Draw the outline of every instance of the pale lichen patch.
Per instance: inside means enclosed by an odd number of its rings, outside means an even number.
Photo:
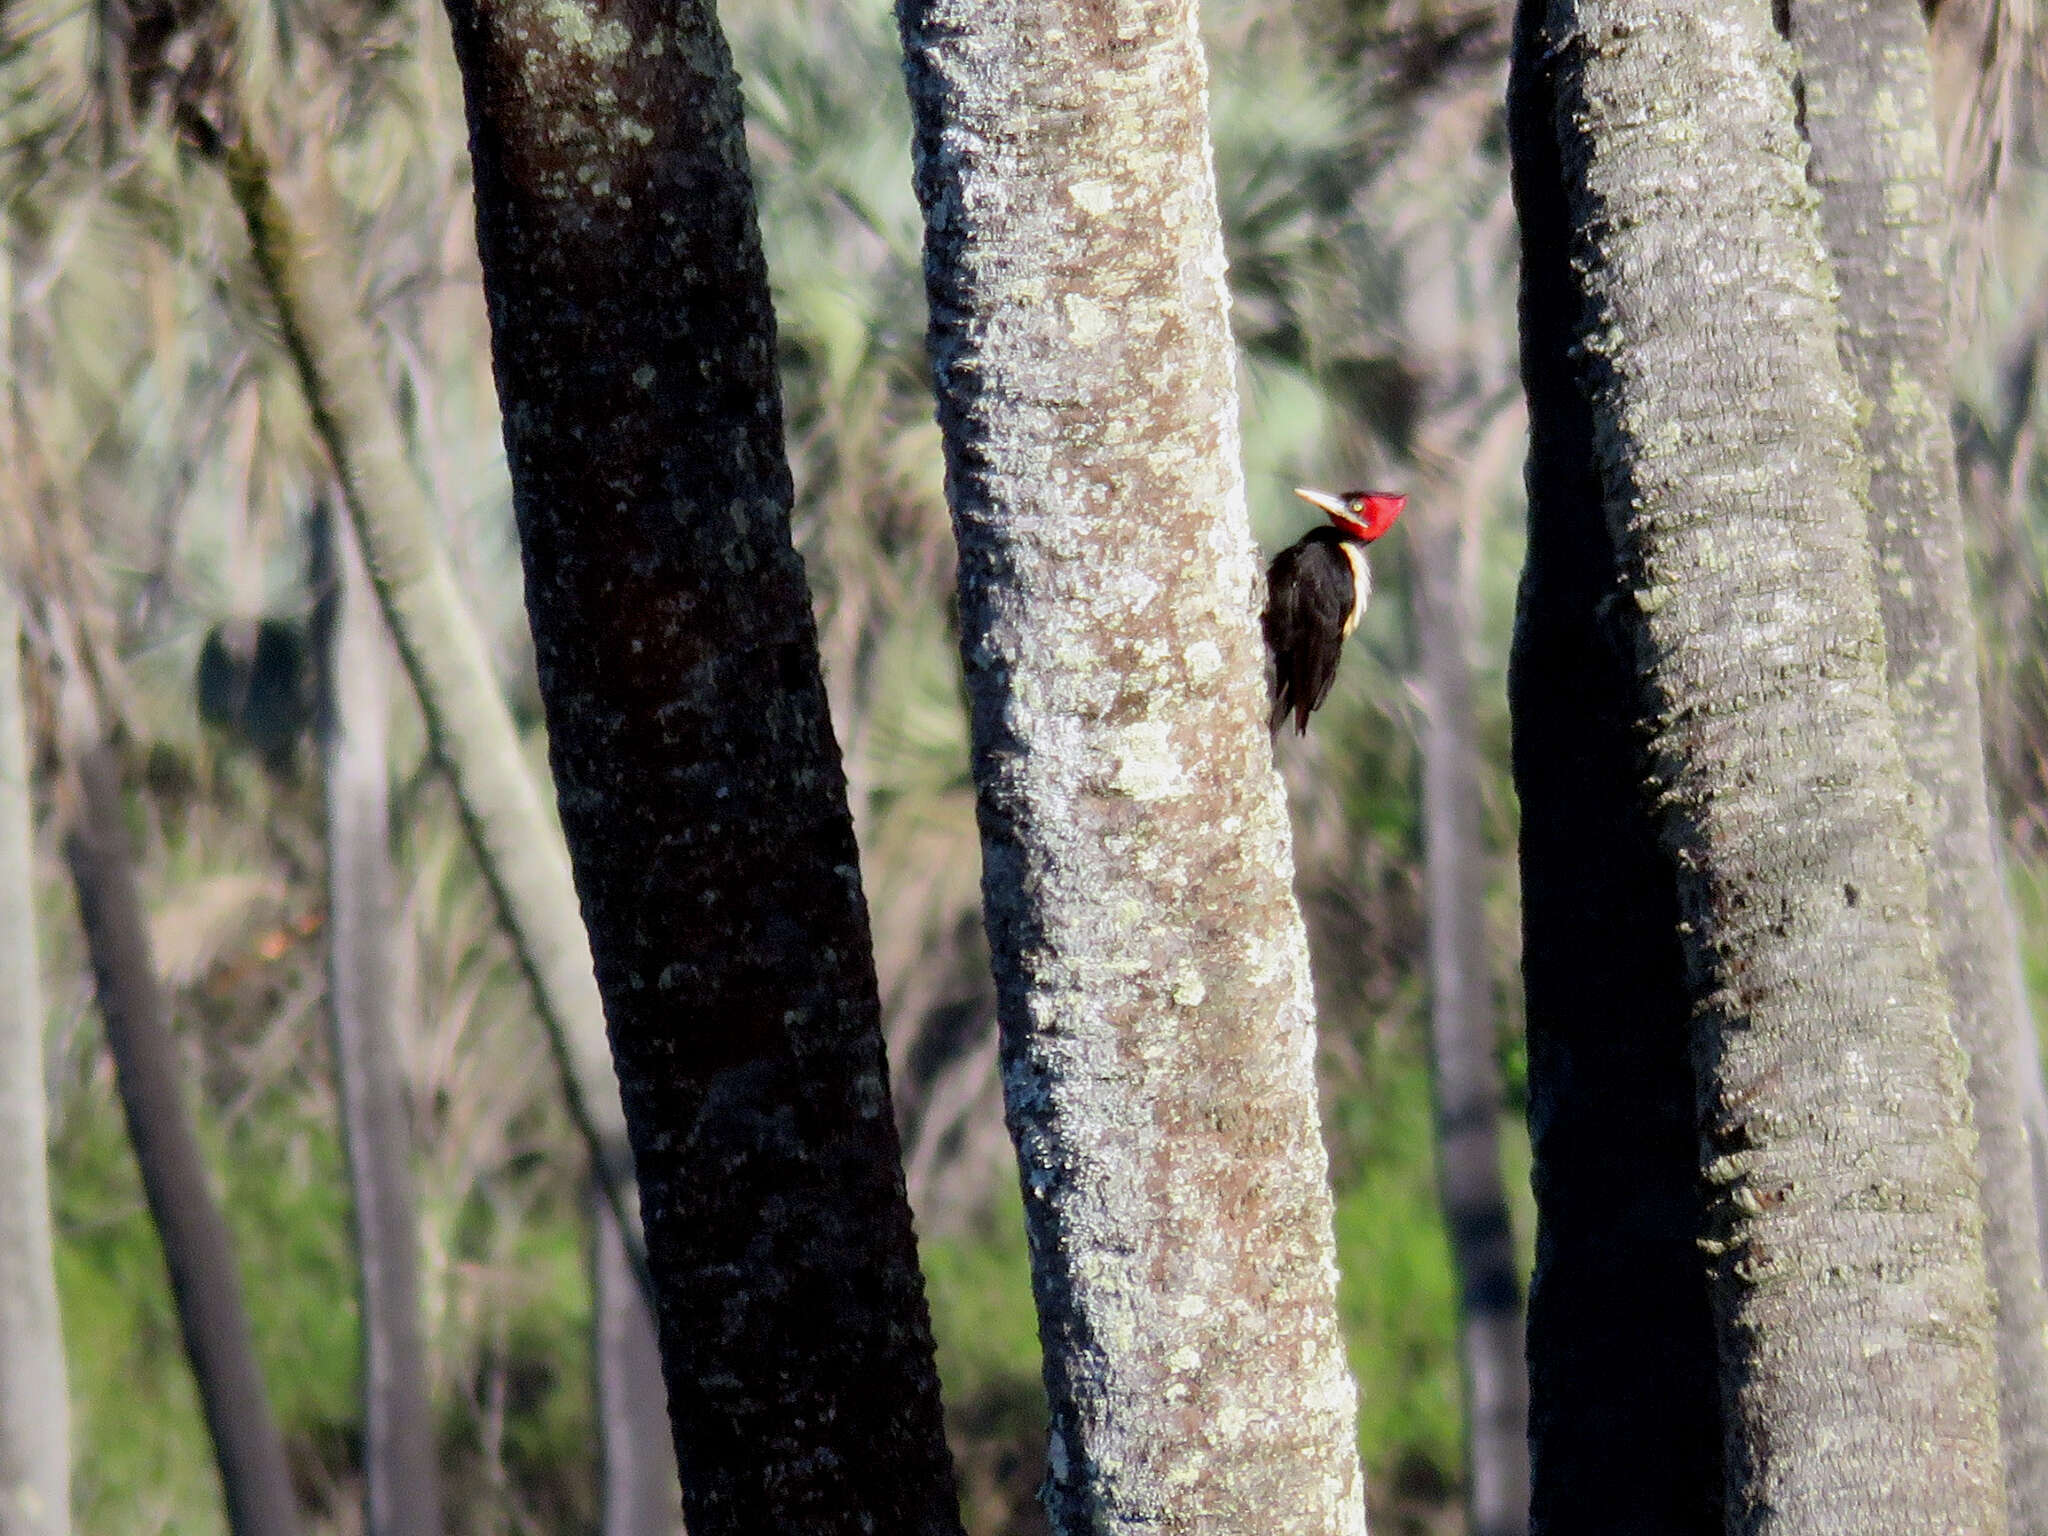
[[[1077,344],[1088,345],[1100,340],[1109,330],[1108,315],[1101,305],[1083,295],[1069,294],[1063,297],[1063,305],[1066,315],[1069,334]]]
[[[1080,181],[1069,187],[1068,194],[1074,204],[1088,214],[1099,217],[1108,213],[1115,205],[1114,189],[1109,183],[1100,181]]]
[[[1174,747],[1170,726],[1165,722],[1147,720],[1126,725],[1112,735],[1106,749],[1115,762],[1111,782],[1116,791],[1137,800],[1159,800],[1185,795],[1191,789],[1186,771]]]
[[[1294,1341],[1328,1328],[1327,1208],[1314,1132],[1306,965],[1288,885],[1284,804],[1259,710],[1258,579],[1237,466],[1236,399],[1193,32],[1119,0],[1072,30],[1084,49],[1034,18],[1029,69],[1072,112],[1056,142],[1010,112],[991,115],[987,47],[1014,48],[1017,29],[996,10],[936,0],[909,31],[936,299],[934,352],[938,386],[958,411],[971,468],[954,465],[968,682],[999,759],[978,787],[1003,815],[984,824],[996,965],[1020,1065],[1004,1082],[1025,1159],[1052,1158],[1057,1176],[1027,1180],[1037,1283],[1049,1327],[1087,1341],[1068,1352],[1048,1496],[1060,1527],[1106,1524],[1332,1534],[1363,1530],[1354,1476],[1323,1479],[1329,1466],[1356,1469],[1349,1416],[1322,1408],[1323,1375],[1344,1375],[1340,1353],[1316,1354],[1311,1383],[1290,1380]],[[1235,1443],[1218,1441],[1215,1412],[1234,1397],[1250,1409]],[[1225,1194],[1250,1165],[1256,1193],[1241,1204]],[[1103,52],[1110,31],[1146,39],[1139,50]],[[1315,1405],[1282,1421],[1273,1402]],[[1327,1481],[1340,1508],[1314,1507]]]

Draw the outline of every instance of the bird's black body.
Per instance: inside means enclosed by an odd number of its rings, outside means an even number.
[[[1309,714],[1322,704],[1333,684],[1344,640],[1352,633],[1369,595],[1369,578],[1363,555],[1367,541],[1345,528],[1333,525],[1316,528],[1275,557],[1269,568],[1267,599],[1263,620],[1265,639],[1274,664],[1272,712],[1269,725],[1275,733],[1291,713],[1299,733],[1305,733]]]

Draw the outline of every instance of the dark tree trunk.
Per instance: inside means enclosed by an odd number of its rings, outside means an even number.
[[[368,1536],[438,1536],[441,1527],[436,1434],[428,1396],[418,1277],[418,1227],[397,1009],[388,800],[386,643],[371,586],[348,523],[321,508],[318,514],[322,703],[320,724],[327,845],[328,1006],[357,1241],[365,1429],[365,1523]]]
[[[2014,1048],[2032,1028],[1989,817],[1977,681],[1977,651],[1950,420],[1948,206],[1932,113],[1926,27],[1917,0],[1791,0],[1789,34],[1798,54],[1811,179],[1820,192],[1823,235],[1840,292],[1839,350],[1865,400],[1860,433],[1871,468],[1870,529],[1879,564],[1890,693],[1927,843],[1934,914],[1944,973],[1967,1051],[1985,1210],[1985,1250],[1998,1316],[2000,1424],[2014,1530],[2048,1530],[2048,1298],[2040,1265],[2041,1230],[2024,1104],[2037,1059]]]
[[[864,899],[803,568],[790,542],[791,482],[783,450],[772,315],[748,175],[737,80],[709,3],[594,5],[587,0],[451,0],[471,129],[481,254],[551,759],[633,1139],[687,1519],[694,1533],[956,1532],[959,1526],[886,1075]]]
[[[110,746],[86,746],[76,763],[81,805],[66,845],[116,1078],[149,1207],[160,1236],[182,1333],[220,1469],[229,1527],[235,1536],[290,1536],[298,1527],[297,1504],[284,1451],[259,1369],[230,1239],[183,1100],[176,1046],[156,974],[124,816],[118,758]]]
[[[1719,1348],[1729,1532],[2003,1532],[1990,1299],[1984,1276],[1968,1096],[1932,930],[1924,852],[1890,703],[1852,384],[1836,352],[1836,314],[1794,117],[1787,58],[1765,0],[1704,0],[1676,11],[1648,0],[1555,0],[1521,43],[1554,71],[1550,117],[1570,276],[1580,286],[1550,357],[1590,408],[1589,457],[1618,556],[1599,595],[1627,637],[1643,688],[1635,718],[1650,758],[1635,804],[1654,820],[1676,894],[1710,1204],[1703,1234]]]
[[[1619,563],[1593,461],[1592,417],[1567,354],[1585,300],[1570,265],[1572,238],[1556,135],[1557,67],[1543,23],[1549,0],[1524,0],[1518,16],[1508,101],[1514,186],[1522,236],[1522,366],[1530,413],[1528,544],[1509,671],[1514,777],[1520,801],[1523,955],[1537,1251],[1528,1304],[1533,1530],[1544,1536],[1719,1536],[1723,1526],[1718,1366],[1698,1235],[1704,1230],[1678,907],[1668,868],[1639,809],[1641,762],[1635,665],[1611,610]]]

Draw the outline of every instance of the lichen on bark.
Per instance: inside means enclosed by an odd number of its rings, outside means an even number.
[[[1966,1050],[1984,1196],[1986,1261],[1997,1310],[2000,1416],[2013,1528],[2048,1528],[2048,1292],[2044,1292],[2032,1152],[2022,1112],[2022,1087],[2040,1068],[2029,1042],[2035,1026],[2020,981],[2013,916],[2006,902],[1988,808],[1976,670],[1977,647],[1950,424],[1948,203],[1932,108],[1926,25],[1914,0],[1793,0],[1784,13],[1799,61],[1802,113],[1829,260],[1841,294],[1838,349],[1864,400],[1858,426],[1871,470],[1869,507],[1892,702],[1927,847],[1933,911],[1943,971]]]
[[[1257,561],[1245,513],[1223,261],[1207,135],[1205,62],[1186,0],[1020,5],[903,0],[918,189],[926,214],[932,350],[960,558],[961,618],[1009,1122],[1018,1146],[1053,1421],[1046,1500],[1058,1531],[1362,1532],[1352,1387],[1335,1323],[1330,1201],[1315,1108],[1313,1009],[1284,805],[1267,740]]]
[[[1706,1247],[1722,1362],[1730,1531],[1996,1532],[2005,1529],[1969,1101],[1931,929],[1922,842],[1889,698],[1854,390],[1835,349],[1836,303],[1793,113],[1790,60],[1762,0],[1706,0],[1681,12],[1638,0],[1553,0],[1542,45],[1558,60],[1554,130],[1586,302],[1573,334],[1607,518],[1620,555],[1612,611],[1640,664],[1654,812],[1678,892],[1710,1204]]]

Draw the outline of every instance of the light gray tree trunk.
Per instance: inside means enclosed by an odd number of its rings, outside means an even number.
[[[1500,1158],[1499,1126],[1503,1097],[1485,922],[1486,871],[1480,799],[1480,762],[1472,707],[1467,608],[1461,577],[1458,506],[1439,501],[1410,518],[1416,632],[1423,694],[1422,791],[1433,1076],[1438,1131],[1438,1185],[1460,1284],[1460,1355],[1466,1391],[1468,1503],[1472,1536],[1515,1536],[1528,1528],[1527,1387],[1521,1285]]]
[[[45,1023],[37,957],[32,795],[20,671],[20,611],[11,581],[0,577],[0,1536],[69,1536],[69,1389],[54,1274],[46,1140]]]
[[[1207,132],[1206,68],[1190,0],[1043,4],[902,0],[919,194],[926,213],[931,342],[960,560],[960,608],[1009,1121],[1019,1153],[1053,1427],[1046,1504],[1058,1532],[1340,1533],[1364,1528],[1353,1389],[1336,1323],[1330,1197],[1315,1108],[1313,1005],[1283,798],[1265,729],[1266,665],[1257,619],[1263,584],[1246,517],[1223,261]]]
[[[1643,0],[1551,0],[1543,27],[1519,39],[1552,71],[1550,114],[1584,303],[1566,340],[1589,411],[1586,441],[1538,448],[1592,456],[1620,555],[1609,602],[1641,665],[1654,815],[1676,875],[1711,1208],[1709,1286],[1719,1330],[1730,1532],[2002,1532],[2005,1528],[1991,1337],[1967,1091],[1933,935],[1921,837],[1889,700],[1852,383],[1837,353],[1834,299],[1793,114],[1789,59],[1764,0],[1702,0],[1681,10]]]
[[[386,644],[370,583],[349,525],[322,506],[315,538],[322,552],[319,641],[322,652],[321,737],[327,849],[328,1008],[357,1241],[365,1429],[365,1519],[368,1536],[437,1536],[441,1529],[437,1439],[428,1393],[418,1274],[418,1226],[396,995],[388,791],[388,697]]]
[[[1916,0],[1791,0],[1789,34],[1798,56],[1811,180],[1819,191],[1822,232],[1840,293],[1838,349],[1864,399],[1860,436],[1870,467],[1870,531],[1877,558],[1891,700],[1925,838],[1936,932],[1960,1038],[1967,1051],[1985,1211],[1985,1258],[1997,1310],[2000,1420],[2013,1529],[2048,1532],[2048,1290],[2044,1290],[2032,1151],[2022,1109],[2039,1062],[2025,1047],[2034,1027],[2018,970],[2015,934],[1990,827],[1977,679],[1977,649],[1950,419],[1948,206],[1931,102],[1926,27]]]
[[[683,1529],[678,1473],[669,1424],[658,1340],[646,1293],[634,1274],[610,1206],[599,1189],[592,1203],[593,1349],[600,1466],[600,1536],[679,1536]]]
[[[436,755],[449,775],[465,826],[556,1055],[570,1112],[592,1148],[593,1164],[618,1214],[637,1268],[644,1272],[644,1252],[625,1125],[583,922],[562,840],[541,799],[477,626],[433,531],[433,513],[407,456],[404,435],[377,367],[374,338],[359,312],[339,209],[317,164],[287,205],[260,145],[244,137],[226,147],[226,171],[317,430],[331,458],[396,648],[420,702]]]
[[[1996,388],[1977,452],[1960,468],[1967,522],[1996,530],[1992,563],[2004,576],[1992,582],[1992,626],[2004,625],[2008,633],[2005,698],[1995,687],[1979,701],[2000,708],[2005,718],[1986,732],[1990,777],[2010,795],[2037,781],[2025,718],[2040,719],[2040,707],[2026,698],[2038,688],[2021,689],[2029,636],[2038,633],[2038,563],[2025,552],[2027,492],[2035,472],[2038,434],[2033,422],[2036,396],[2048,366],[2048,281],[2043,281],[2000,348],[1995,371]],[[2012,1057],[2033,1172],[2044,1284],[2048,1284],[2048,1080],[2044,1080],[2039,1039],[2029,1007],[2013,1017]],[[2016,941],[2010,945],[2011,987],[2024,1002],[2027,996],[2022,954]]]
[[[1436,113],[1433,131],[1393,185],[1414,222],[1400,241],[1408,298],[1403,317],[1407,367],[1425,407],[1410,456],[1416,505],[1403,526],[1423,710],[1420,730],[1425,904],[1439,1196],[1459,1282],[1459,1351],[1465,1390],[1467,1506],[1470,1536],[1523,1536],[1529,1520],[1528,1390],[1522,1286],[1500,1156],[1499,1124],[1505,1107],[1485,910],[1487,871],[1481,800],[1482,767],[1472,700],[1471,626],[1466,554],[1470,533],[1520,435],[1497,430],[1508,367],[1506,346],[1493,334],[1496,309],[1481,296],[1500,281],[1497,254],[1470,213],[1472,167],[1486,165],[1475,141],[1497,118],[1492,90],[1474,112],[1469,81],[1458,94],[1424,101],[1419,111]]]
[[[645,1262],[627,1138],[581,916],[561,839],[541,800],[481,634],[434,534],[433,511],[408,458],[406,438],[377,365],[377,340],[360,313],[342,214],[317,148],[297,165],[298,185],[281,189],[259,129],[267,104],[243,99],[245,83],[234,66],[236,11],[200,2],[174,18],[192,37],[160,42],[164,55],[190,55],[168,103],[183,139],[220,165],[235,200],[318,436],[327,450],[403,666],[418,698],[435,753],[450,778],[462,819],[557,1060],[566,1100],[644,1280]],[[163,18],[129,16],[126,25],[160,28]]]
[[[219,1467],[229,1530],[236,1536],[292,1536],[298,1528],[297,1502],[285,1453],[257,1359],[231,1240],[187,1110],[169,1014],[154,965],[122,800],[119,759],[111,745],[86,740],[76,755],[79,807],[66,843],[110,1054],[145,1194],[161,1242],[183,1339]]]

